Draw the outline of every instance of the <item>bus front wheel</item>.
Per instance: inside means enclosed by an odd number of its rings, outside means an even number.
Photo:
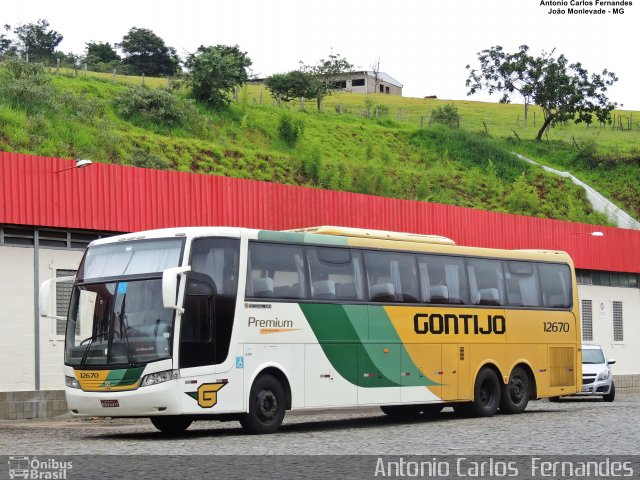
[[[240,418],[240,422],[244,429],[253,434],[268,434],[276,432],[282,423],[285,414],[286,402],[286,398],[284,389],[279,381],[271,375],[266,374],[260,376],[254,383],[251,389],[249,400],[249,413],[245,414]]]
[[[151,423],[161,432],[168,435],[175,435],[183,433],[192,424],[192,420],[186,417],[178,416],[158,416],[156,417],[150,417]]]
[[[508,383],[501,386],[501,390],[500,409],[502,413],[509,414],[518,414],[523,412],[528,404],[530,393],[529,381],[528,376],[524,369],[520,367],[515,367],[510,375]]]

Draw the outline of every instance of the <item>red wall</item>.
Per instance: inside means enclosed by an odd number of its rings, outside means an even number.
[[[206,175],[152,170],[97,163],[82,169],[74,169],[75,162],[67,160],[0,152],[0,223],[124,232],[173,226],[214,225],[240,226],[275,230],[318,225],[335,225],[443,235],[451,238],[461,245],[506,248],[542,248],[568,251],[579,268],[634,272],[640,272],[640,231],[612,228],[491,212],[423,202],[402,200]],[[592,237],[590,231],[604,231],[604,237]]]

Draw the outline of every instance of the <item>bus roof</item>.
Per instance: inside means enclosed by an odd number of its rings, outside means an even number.
[[[300,228],[285,231],[300,233],[308,233],[328,235],[334,235],[350,237],[366,238],[412,242],[451,245],[457,245],[454,241],[446,237],[435,235],[429,235],[379,230],[334,226],[318,226],[314,227]]]

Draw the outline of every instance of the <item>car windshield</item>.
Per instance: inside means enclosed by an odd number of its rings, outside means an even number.
[[[604,355],[601,349],[582,349],[582,364],[601,364],[605,363]]]

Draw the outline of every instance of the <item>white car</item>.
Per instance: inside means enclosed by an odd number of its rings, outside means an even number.
[[[602,396],[605,401],[610,402],[614,401],[615,395],[615,387],[610,366],[616,363],[614,359],[610,359],[606,360],[602,348],[598,345],[582,345],[582,376],[583,380],[582,389],[577,395],[593,395]]]

